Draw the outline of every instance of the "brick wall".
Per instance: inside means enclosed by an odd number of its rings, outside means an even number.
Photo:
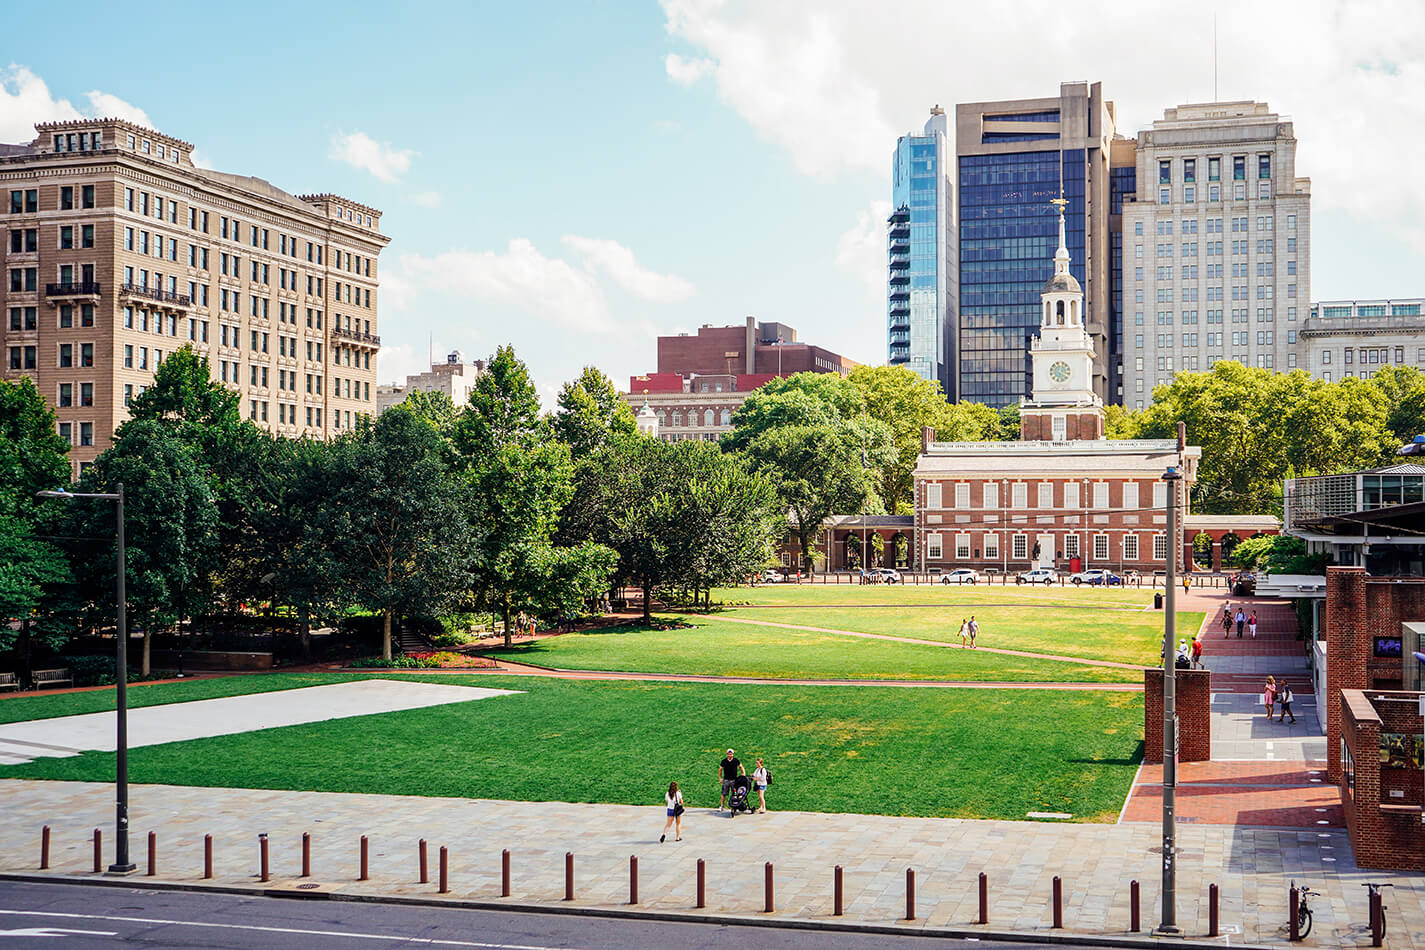
[[[1338,762],[1339,782],[1356,863],[1362,867],[1425,871],[1425,825],[1421,825],[1422,773],[1415,769],[1382,769],[1378,745],[1382,731],[1419,734],[1421,727],[1416,693],[1364,691],[1346,688],[1332,705],[1342,729],[1343,741],[1353,761],[1353,783],[1347,782],[1345,770]],[[1405,792],[1401,798],[1392,798],[1389,794],[1391,788]]]
[[[1057,414],[1065,416],[1065,440],[1101,440],[1104,436],[1103,413],[1095,411],[1091,412],[1025,410],[1021,414],[1021,439],[1025,441],[1049,441],[1053,440],[1052,425],[1052,417]]]
[[[1209,670],[1175,670],[1176,706],[1179,720],[1179,762],[1211,760],[1210,706],[1211,674]],[[1163,762],[1163,670],[1159,668],[1145,668],[1145,738],[1144,763],[1159,763]]]
[[[1399,658],[1379,659],[1373,656],[1375,636],[1400,636],[1402,622],[1425,620],[1425,580],[1412,578],[1370,577],[1361,567],[1330,567],[1327,571],[1327,591],[1324,624],[1327,651],[1326,688],[1328,773],[1334,782],[1342,781],[1340,744],[1342,733],[1342,707],[1337,700],[1342,690],[1388,689],[1400,686],[1402,667]]]

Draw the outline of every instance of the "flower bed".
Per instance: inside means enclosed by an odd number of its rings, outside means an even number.
[[[445,651],[438,652],[418,652],[393,657],[388,660],[378,657],[365,657],[352,661],[349,665],[356,668],[408,669],[497,669],[495,661],[483,656],[474,656]]]

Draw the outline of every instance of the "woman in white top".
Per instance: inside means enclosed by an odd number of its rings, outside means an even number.
[[[769,774],[762,760],[759,756],[756,760],[756,765],[753,775],[753,782],[759,798],[759,810],[765,812],[767,808],[765,801],[765,791],[769,783]]]
[[[969,642],[969,625],[967,620],[962,619],[962,623],[959,629],[959,635],[962,641],[962,647],[967,645]]]
[[[670,827],[675,828],[675,841],[681,840],[681,816],[684,810],[681,792],[676,781],[670,783],[665,799],[666,807],[666,819],[664,828],[659,840],[662,844],[666,838],[666,834]]]

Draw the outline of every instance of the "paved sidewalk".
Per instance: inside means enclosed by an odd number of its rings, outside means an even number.
[[[575,853],[577,906],[626,907],[628,856],[640,857],[640,907],[673,913],[693,910],[695,860],[706,858],[708,912],[756,916],[762,909],[762,862],[775,863],[776,915],[791,919],[829,919],[833,865],[845,866],[846,921],[890,925],[904,916],[904,869],[916,868],[918,926],[971,927],[977,913],[977,874],[989,874],[992,928],[1048,933],[1051,880],[1063,878],[1066,930],[1097,935],[1127,932],[1129,880],[1141,881],[1144,924],[1156,921],[1160,865],[1155,824],[1079,825],[777,812],[734,818],[700,809],[685,816],[683,842],[658,844],[663,809],[624,806],[509,802],[280,791],[134,786],[132,802],[133,854],[143,871],[146,832],[158,832],[159,880],[200,883],[203,834],[214,835],[216,885],[257,887],[258,832],[269,834],[274,887],[296,887],[302,832],[312,832],[313,884],[350,893],[435,896],[435,884],[416,884],[416,839],[428,838],[433,882],[439,845],[450,847],[451,897],[499,903],[499,852],[512,850],[513,903],[561,903],[564,852]],[[1221,921],[1234,942],[1285,943],[1286,891],[1294,879],[1321,891],[1310,946],[1367,946],[1364,880],[1392,880],[1390,946],[1425,948],[1425,879],[1356,870],[1346,835],[1342,832],[1184,825],[1179,835],[1179,920],[1189,935],[1205,935],[1207,884],[1221,886]],[[0,786],[0,871],[35,873],[41,824],[53,827],[52,874],[89,876],[92,828],[104,829],[106,861],[112,853],[112,787],[104,784],[7,780]],[[359,835],[371,835],[370,881],[356,882]]]

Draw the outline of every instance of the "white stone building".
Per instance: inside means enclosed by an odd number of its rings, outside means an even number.
[[[1327,381],[1338,381],[1348,377],[1367,378],[1385,366],[1412,366],[1425,370],[1425,300],[1418,298],[1346,301],[1324,301],[1312,304],[1309,315],[1292,341],[1296,345],[1289,357],[1289,367],[1307,369],[1313,377]]]
[[[461,352],[457,350],[448,354],[444,363],[433,363],[429,372],[407,376],[404,384],[377,386],[377,415],[405,400],[410,393],[415,391],[444,392],[457,407],[465,405],[478,376],[485,371],[486,363],[482,359],[466,363]]]

